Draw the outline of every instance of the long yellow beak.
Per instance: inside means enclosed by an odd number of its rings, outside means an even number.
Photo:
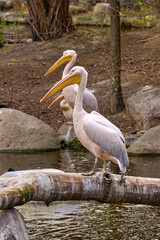
[[[62,92],[49,106],[48,109],[49,109],[53,106],[60,101],[64,99],[64,96]]]
[[[60,59],[56,61],[57,62],[53,64],[50,68],[44,75],[45,76],[49,75],[51,73],[59,67],[65,63],[71,61],[72,59],[72,57],[70,57],[63,55]]]
[[[75,72],[70,71],[66,76],[67,77],[65,77],[52,87],[48,92],[40,101],[40,103],[45,100],[49,98],[56,93],[60,91],[64,88],[69,85],[76,84],[80,84],[81,78],[81,76]]]

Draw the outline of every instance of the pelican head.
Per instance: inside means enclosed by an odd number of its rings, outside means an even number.
[[[78,66],[74,66],[76,67],[73,67],[67,75],[61,80],[51,88],[48,92],[40,101],[40,103],[45,100],[49,98],[56,93],[60,91],[64,88],[68,86],[73,84],[77,84],[80,85],[82,77],[83,74],[87,75],[87,74],[86,70],[82,67]],[[51,107],[50,105],[49,107]],[[53,107],[53,104],[52,105]]]
[[[46,72],[44,76],[46,76],[53,72],[55,70],[62,65],[67,62],[71,62],[73,59],[74,63],[77,57],[77,55],[75,51],[73,50],[66,50],[65,52],[64,50],[62,57],[53,64],[47,72]]]

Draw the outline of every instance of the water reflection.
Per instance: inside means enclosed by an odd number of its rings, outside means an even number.
[[[0,174],[1,174],[6,171],[11,167],[17,170],[35,169],[40,168],[54,168],[62,170],[66,172],[76,172],[87,171],[92,168],[94,163],[94,159],[93,155],[84,149],[82,148],[83,149],[73,150],[69,150],[69,149],[50,152],[43,152],[28,154],[30,153],[0,153]],[[99,170],[101,169],[102,163],[100,160],[99,166]]]
[[[94,156],[89,152],[82,148],[73,150],[68,149],[55,151],[51,152],[27,153],[0,153],[0,174],[1,174],[11,167],[17,170],[35,169],[42,168],[54,168],[62,170],[66,172],[86,172],[92,169],[94,162]],[[130,156],[130,165],[127,171],[128,176],[129,175],[147,177],[155,177],[160,178],[160,170],[158,166],[160,166],[160,156],[152,156],[154,157],[146,156],[141,157],[135,156]],[[119,169],[117,165],[110,163],[109,166],[109,170],[113,173],[119,173]],[[103,166],[103,161],[99,160],[98,168],[99,172]]]
[[[145,177],[158,178],[160,178],[160,167],[159,169],[160,163],[160,156],[146,156],[140,157],[136,156],[132,156],[131,158],[130,156],[130,164],[129,171],[129,175]]]
[[[1,173],[6,171],[10,168],[12,167],[13,168],[16,170],[36,169],[39,168],[56,168],[58,164],[60,157],[60,152],[58,151],[54,151],[56,152],[38,153],[29,154],[25,153],[0,153],[0,175]]]
[[[89,202],[75,202],[61,203],[52,203],[49,208],[41,204],[30,203],[22,207],[18,207],[18,210],[25,216],[25,220],[27,227],[29,230],[30,239],[38,240],[47,239],[53,239],[57,240],[61,239],[65,240],[69,239],[73,240],[78,239],[84,240],[95,239],[100,240],[98,239],[132,240],[137,239],[142,240],[159,239],[160,230],[160,208],[151,206],[122,204],[101,204],[93,201]]]
[[[160,233],[160,208],[158,207],[141,205],[117,204],[103,204],[92,201],[82,202],[75,201],[71,202],[54,202],[48,207],[44,204],[40,202],[32,202],[20,207],[15,207],[24,217],[25,223],[29,232],[29,237],[34,240],[61,239],[111,239],[122,239],[126,240],[143,239],[151,239],[158,240]],[[71,150],[66,149],[52,152],[28,154],[15,154],[0,153],[0,174],[9,168],[12,167],[19,170],[42,168],[56,168],[68,172],[84,172],[89,171],[93,167],[94,159],[93,155],[86,151],[83,149]],[[127,173],[128,175],[148,177],[160,177],[160,157],[130,157],[130,165]],[[111,163],[109,167],[114,174],[119,172],[118,166]],[[99,160],[98,170],[102,169],[103,162]]]

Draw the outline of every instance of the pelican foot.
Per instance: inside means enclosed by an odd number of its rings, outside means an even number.
[[[86,176],[91,176],[95,174],[95,171],[89,171],[91,172],[81,173],[81,175]]]

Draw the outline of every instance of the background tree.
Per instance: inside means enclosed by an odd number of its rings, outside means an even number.
[[[27,0],[27,3],[29,11],[30,16],[30,20],[32,27],[32,31],[33,39],[34,41],[39,40],[46,40],[61,37],[63,33],[70,31],[74,29],[74,25],[72,19],[72,18],[69,12],[69,0]]]
[[[112,0],[110,1],[111,11],[111,59],[111,80],[112,78],[111,87],[111,111],[112,113],[116,113],[120,111],[124,108],[121,86],[121,43],[120,24],[120,1],[118,0]]]

